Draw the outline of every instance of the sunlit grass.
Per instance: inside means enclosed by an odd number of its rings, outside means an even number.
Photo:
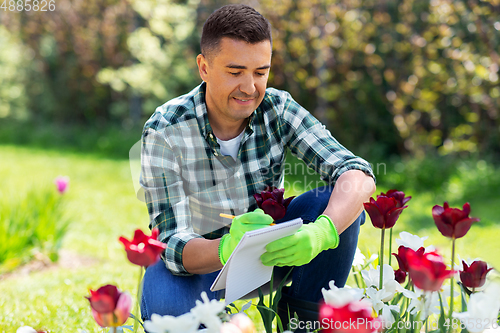
[[[51,268],[47,270],[0,280],[0,331],[13,332],[21,325],[49,329],[53,332],[79,332],[83,329],[89,332],[102,332],[91,317],[88,302],[84,297],[89,290],[111,282],[135,296],[138,269],[127,261],[122,245],[116,240],[121,234],[131,238],[134,228],[148,229],[148,216],[145,204],[136,199],[131,179],[128,160],[111,160],[74,154],[51,152],[35,149],[0,146],[0,189],[5,194],[22,192],[30,187],[50,184],[57,175],[66,175],[70,177],[70,187],[65,196],[68,211],[73,219],[62,247],[66,251],[95,259],[87,266],[71,268]],[[471,197],[472,215],[484,220],[474,225],[468,235],[462,239],[457,240],[457,253],[463,258],[480,257],[496,267],[500,267],[500,255],[496,240],[499,234],[496,227],[500,198],[491,197],[487,200],[477,200]],[[409,208],[404,211],[394,229],[394,238],[403,230],[422,236],[430,236],[425,245],[434,244],[447,258],[451,254],[450,241],[439,234],[432,219],[431,209],[434,204],[441,204],[447,193],[436,195],[431,193],[410,194],[414,197],[409,203]],[[372,227],[368,219],[360,233],[359,246],[364,253],[377,253],[381,231]],[[248,313],[261,329],[259,313],[253,306]],[[464,203],[451,202],[455,207]],[[380,186],[377,192],[388,190]],[[247,301],[238,301],[239,307]],[[297,194],[287,192],[286,196]],[[393,241],[393,253],[396,246]]]
[[[116,240],[121,234],[131,238],[134,228],[148,229],[147,211],[144,204],[135,198],[128,161],[107,160],[77,155],[63,155],[53,152],[11,147],[0,147],[2,162],[0,166],[1,189],[6,193],[17,193],[30,187],[51,184],[56,175],[66,175],[70,177],[70,186],[66,194],[67,208],[73,219],[63,243],[62,248],[68,251],[95,258],[98,264],[73,270],[63,269],[54,269],[25,276],[7,279],[0,282],[0,331],[12,332],[18,327],[24,325],[49,329],[54,332],[70,329],[74,331],[81,328],[93,333],[98,329],[90,314],[88,303],[83,297],[88,294],[88,288],[95,288],[108,283],[114,283],[120,288],[135,294],[137,275],[137,268],[128,262],[121,244]]]

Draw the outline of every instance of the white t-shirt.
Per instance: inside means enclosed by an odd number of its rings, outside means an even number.
[[[219,143],[220,147],[220,151],[222,155],[226,156],[230,156],[236,161],[240,144],[242,138],[244,133],[244,129],[238,136],[232,139],[225,141],[221,140],[217,137],[217,142]]]

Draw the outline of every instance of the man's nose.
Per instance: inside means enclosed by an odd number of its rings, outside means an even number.
[[[241,83],[239,88],[242,93],[244,93],[249,96],[253,96],[254,95],[256,90],[254,78],[250,75],[245,77],[244,77]]]

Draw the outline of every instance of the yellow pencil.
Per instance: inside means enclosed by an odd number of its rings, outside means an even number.
[[[222,213],[220,213],[220,216],[225,218],[234,219],[236,216],[228,214]],[[270,225],[273,226],[271,225],[275,225],[275,223],[271,223]]]
[[[220,216],[225,218],[234,219],[236,216],[228,214],[220,213]]]

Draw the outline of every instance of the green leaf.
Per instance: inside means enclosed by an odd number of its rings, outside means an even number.
[[[226,312],[230,313],[231,314],[233,313],[231,308],[234,308],[236,311],[236,313],[240,312],[238,308],[236,307],[234,303],[231,303],[227,305],[226,308]]]
[[[129,316],[131,318],[138,322],[143,328],[144,326],[144,325],[141,319],[137,318],[134,314],[130,313]]]
[[[390,304],[393,305],[398,304],[401,299],[403,298],[403,294],[402,293],[399,293],[391,300]]]
[[[272,311],[274,311],[267,306],[266,307],[264,300],[264,295],[261,289],[261,288],[258,289],[259,297],[259,301],[257,305],[257,308],[261,316],[264,326],[266,333],[273,333],[272,330],[272,315],[273,317]]]
[[[294,268],[291,268],[282,280],[278,286],[273,300],[272,308],[273,310],[276,314],[277,324],[280,331],[283,332],[282,320],[281,319],[277,313],[278,309],[278,304],[282,296],[282,289],[286,283],[288,277],[291,273],[293,269]]]
[[[438,293],[440,304],[440,316],[438,322],[439,329],[438,332],[446,333],[447,331],[444,327],[446,319],[446,316],[444,312],[444,308],[441,295],[438,291]]]
[[[467,307],[466,292],[464,289],[464,286],[461,284],[460,284],[462,288],[461,289],[461,300],[462,312],[466,312],[467,311]]]

